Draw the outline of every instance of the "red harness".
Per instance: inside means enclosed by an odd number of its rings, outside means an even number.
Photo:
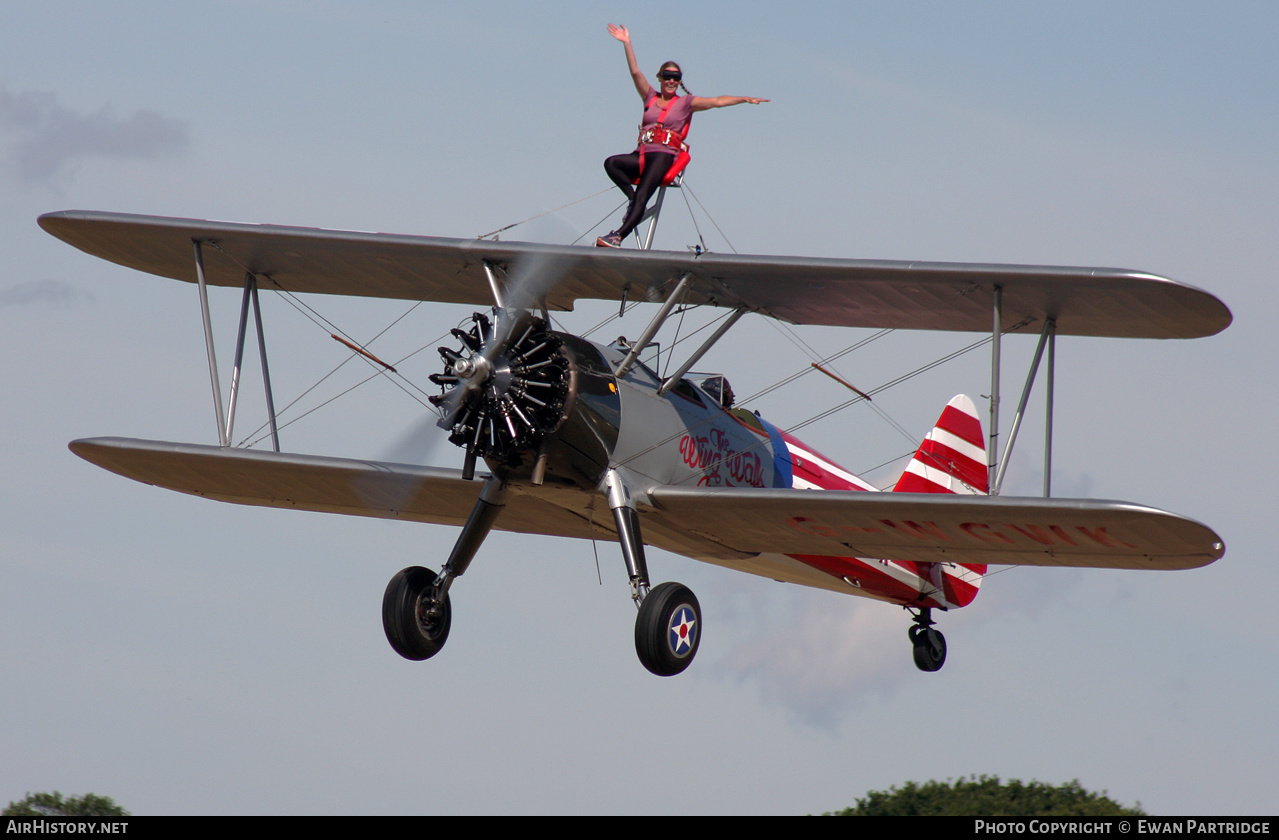
[[[639,170],[642,178],[645,161],[644,145],[651,143],[663,145],[676,150],[675,159],[663,179],[662,186],[668,186],[680,175],[691,159],[688,145],[684,142],[691,124],[691,117],[681,132],[665,128],[664,121],[669,110],[680,97],[676,96],[663,106],[655,124],[640,126],[639,143]],[[646,110],[657,97],[658,93],[653,93],[644,105]],[[639,178],[631,183],[638,184]]]

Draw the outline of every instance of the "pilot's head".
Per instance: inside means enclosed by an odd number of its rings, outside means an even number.
[[[735,400],[734,394],[725,376],[714,376],[706,379],[701,383],[704,391],[718,402],[723,408],[731,408]]]

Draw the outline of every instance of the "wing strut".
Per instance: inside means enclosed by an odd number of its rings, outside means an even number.
[[[998,494],[1003,481],[1009,458],[1016,441],[1020,426],[1045,348],[1050,339],[1055,339],[1055,320],[1050,318],[1045,321],[1009,434],[994,483],[994,493]],[[1053,385],[1052,355],[1051,352],[1047,377],[1047,403],[1050,408],[1046,421],[1045,456],[1045,498],[1049,495],[1049,477],[1051,469],[1051,393]]]
[[[201,240],[193,238],[197,282],[218,428],[219,444],[223,447],[230,447],[236,410],[249,306],[253,309],[265,394],[265,398],[274,450],[280,452],[277,419],[270,380],[256,275],[246,270],[230,390],[227,409],[224,413],[216,358],[205,274]]]
[[[220,446],[226,447],[230,445],[227,437],[215,353],[204,266],[201,240],[193,239],[197,283],[205,336],[207,354],[214,400]]]
[[[246,271],[244,294],[242,302],[228,411],[226,438],[229,446],[231,440],[245,337],[248,307],[251,301],[254,314],[257,340],[261,364],[266,403],[274,451],[280,452],[276,412],[275,412],[264,338],[264,333],[259,301],[257,279],[252,273]],[[368,356],[367,351],[360,351]]]
[[[651,220],[640,250],[651,250],[656,228],[666,193],[667,185],[659,186],[656,198],[639,220],[639,225],[645,221]],[[668,185],[674,188],[682,188],[682,172]]]
[[[497,277],[495,271],[495,265],[486,259],[482,264],[487,279],[495,301],[495,305],[500,309],[505,309],[505,303],[502,284]]]
[[[665,379],[656,392],[659,396],[664,394],[679,381],[692,367],[740,318],[748,310],[743,306],[739,306],[689,358],[678,370]]]
[[[650,250],[654,239],[655,231],[662,207],[665,193],[667,188],[663,186],[659,188],[656,199],[652,205],[639,220],[641,225],[645,219],[651,219],[642,248],[644,250]]]
[[[629,371],[640,354],[648,345],[654,336],[664,323],[675,305],[693,277],[692,273],[688,272],[683,275],[659,310],[642,333],[640,337],[633,345],[614,373],[615,377],[622,378]]]
[[[993,321],[991,358],[992,370],[992,380],[990,398],[990,422],[988,431],[989,443],[987,448],[988,454],[988,474],[995,474],[997,465],[998,451],[997,441],[999,428],[999,420],[998,411],[1000,399],[1000,391],[1002,300],[1002,287],[996,284],[993,289]],[[990,488],[990,495],[998,495],[999,489],[996,485]]]
[[[1051,496],[1051,476],[1055,373],[1055,354],[1056,320],[1051,319],[1052,329],[1049,333],[1047,350],[1046,395],[1044,482],[1043,496],[1046,498]]]
[[[1052,438],[1055,378],[1055,353],[1056,319],[1051,316],[1045,319],[1004,450],[1000,456],[998,447],[1001,356],[1002,286],[993,286],[992,374],[988,458],[988,469],[994,477],[990,487],[990,495],[999,495],[1008,464],[1045,348],[1048,356],[1046,375],[1044,461],[1043,497],[1051,497]]]

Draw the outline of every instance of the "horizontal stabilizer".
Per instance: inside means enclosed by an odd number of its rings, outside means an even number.
[[[663,520],[672,527],[683,527],[742,552],[885,558],[903,561],[1138,569],[1185,569],[1207,565],[1224,555],[1224,545],[1217,533],[1197,522],[1162,510],[1115,501],[808,490],[802,492],[746,488],[688,488],[665,486],[648,491]]]

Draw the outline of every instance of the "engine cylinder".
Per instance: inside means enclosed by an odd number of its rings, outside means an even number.
[[[444,347],[438,348],[446,369],[429,379],[442,387],[442,393],[429,399],[445,412],[440,424],[449,430],[449,441],[478,457],[509,464],[519,463],[521,453],[535,448],[562,424],[571,408],[575,364],[559,335],[549,330],[544,320],[530,313],[497,312],[496,324],[482,313],[473,314],[471,331],[453,330],[463,345],[459,351]]]

